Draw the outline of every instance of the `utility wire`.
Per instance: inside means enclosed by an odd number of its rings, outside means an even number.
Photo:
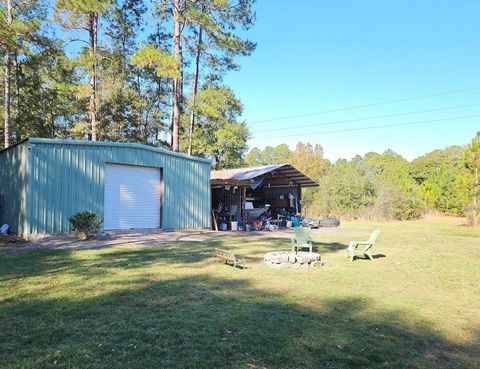
[[[401,123],[388,124],[372,126],[342,129],[325,131],[305,133],[301,134],[287,135],[274,136],[262,137],[262,140],[265,140],[277,138],[286,138],[303,136],[310,135],[328,134],[335,133],[356,131],[377,129],[382,128],[413,125],[441,122],[467,119],[480,117],[480,115],[469,115],[471,116],[449,117],[451,118],[428,120],[411,122]]]
[[[424,99],[433,97],[449,95],[462,93],[476,91],[480,90],[480,86],[475,88],[463,89],[444,92],[433,94],[410,97],[368,104],[357,105],[348,107],[321,111],[316,112],[299,114],[287,116],[283,116],[274,118],[258,120],[249,122],[249,124],[262,123],[295,118],[317,115],[335,112],[345,111],[352,110],[369,107],[378,106],[403,102]]]
[[[470,104],[466,105],[453,106],[435,109],[424,110],[409,112],[384,115],[372,116],[360,118],[346,120],[328,121],[330,122],[315,123],[303,125],[295,125],[284,127],[279,128],[275,127],[275,131],[278,131],[313,127],[322,126],[333,125],[342,123],[353,122],[385,118],[404,116],[411,115],[433,112],[445,111],[450,110],[465,108],[471,107],[480,106],[480,104]],[[263,132],[271,132],[273,129],[263,129],[251,131],[252,134]]]

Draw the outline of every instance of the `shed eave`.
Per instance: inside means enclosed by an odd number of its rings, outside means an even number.
[[[8,150],[24,143],[30,140],[28,139],[30,138],[26,138],[21,140],[16,143],[9,146],[0,150],[0,153],[2,153]]]
[[[60,139],[38,138],[33,137],[22,141],[23,142],[27,141],[32,144],[38,143],[39,144],[56,144],[73,145],[113,147],[125,147],[134,148],[152,151],[156,152],[160,152],[166,155],[176,156],[184,159],[197,161],[212,164],[212,160],[209,159],[192,156],[186,154],[174,152],[166,149],[155,147],[143,144],[126,142],[98,141],[69,140],[65,139]]]

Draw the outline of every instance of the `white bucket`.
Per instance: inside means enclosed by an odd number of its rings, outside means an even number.
[[[291,228],[293,224],[294,223],[290,220],[287,220],[286,222],[286,226],[287,228]]]
[[[231,224],[231,230],[233,231],[237,231],[238,229],[238,222],[236,221],[232,221]]]

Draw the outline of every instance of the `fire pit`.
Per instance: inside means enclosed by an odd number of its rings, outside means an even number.
[[[264,262],[268,265],[276,267],[297,267],[301,268],[316,267],[321,267],[323,264],[320,255],[317,253],[304,252],[298,251],[300,252],[270,252],[264,255]]]

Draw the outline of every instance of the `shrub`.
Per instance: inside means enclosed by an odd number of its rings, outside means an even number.
[[[72,225],[74,231],[76,231],[79,235],[80,239],[84,240],[88,239],[99,232],[101,228],[103,222],[97,214],[87,211],[82,211],[84,212],[79,212],[69,217],[69,221]]]

